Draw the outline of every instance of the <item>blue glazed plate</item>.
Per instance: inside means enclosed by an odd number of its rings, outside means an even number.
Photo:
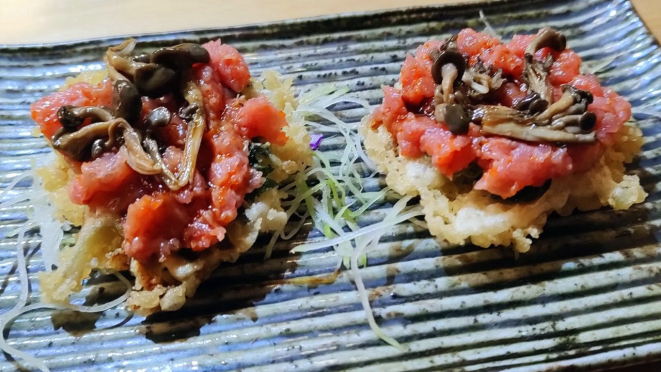
[[[367,325],[349,273],[341,273],[334,283],[306,286],[292,284],[295,277],[331,274],[338,259],[333,250],[290,256],[292,245],[306,241],[306,234],[277,245],[272,258],[264,262],[264,246],[258,244],[234,264],[221,266],[182,310],[144,318],[116,308],[94,316],[64,311],[34,311],[15,320],[8,333],[9,344],[43,359],[54,370],[76,371],[131,370],[178,371],[201,370],[285,371],[352,370],[370,371],[435,370],[470,371],[511,371],[586,370],[661,358],[661,247],[658,242],[660,211],[658,185],[661,180],[661,133],[654,118],[635,116],[647,139],[639,159],[630,167],[650,194],[645,203],[624,211],[603,210],[552,219],[531,252],[516,258],[510,249],[452,246],[432,240],[425,232],[406,225],[398,226],[368,257],[368,267],[362,270],[376,317],[385,331],[411,348],[404,353],[381,342]],[[149,48],[187,41],[197,42],[220,37],[243,52],[255,76],[265,69],[275,69],[292,78],[300,91],[328,82],[351,88],[351,95],[380,103],[380,85],[395,83],[405,55],[429,38],[444,38],[464,27],[483,28],[478,15],[480,8],[503,38],[552,26],[564,32],[588,69],[596,71],[603,82],[629,99],[637,110],[661,110],[660,48],[627,0],[515,1],[504,1],[344,15],[253,26],[140,36],[141,46]],[[102,52],[122,39],[101,39],[69,44],[0,47],[0,182],[2,187],[29,167],[31,156],[50,151],[42,139],[31,137],[34,126],[29,117],[29,103],[59,88],[65,78],[86,70],[102,69]],[[17,300],[19,288],[16,272],[15,238],[4,238],[0,244],[0,307],[6,312]],[[88,283],[82,295],[91,303],[122,292],[122,285],[105,277]],[[26,204],[0,209],[0,233],[7,235],[25,220]],[[38,248],[28,249],[32,301],[40,298],[35,273],[44,269]],[[363,112],[347,107],[337,109],[345,121],[358,122]],[[7,355],[0,357],[0,369],[9,371],[24,367]],[[375,221],[388,212],[388,203],[364,216],[363,223]],[[23,182],[2,200],[31,192],[30,182]],[[323,151],[338,151],[344,145],[339,138],[324,141]],[[39,237],[31,236],[32,247],[38,247]]]

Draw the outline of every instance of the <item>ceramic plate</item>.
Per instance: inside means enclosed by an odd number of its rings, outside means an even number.
[[[9,343],[46,361],[53,370],[74,371],[133,370],[178,371],[201,370],[285,371],[352,370],[372,371],[431,370],[475,371],[482,370],[532,371],[595,368],[661,358],[661,246],[658,242],[660,221],[661,137],[657,120],[643,115],[635,116],[647,139],[639,159],[628,170],[639,175],[649,195],[645,203],[620,212],[608,209],[551,219],[531,252],[516,258],[510,249],[449,245],[433,240],[424,232],[404,224],[392,231],[368,257],[368,266],[362,270],[378,322],[386,332],[411,348],[405,354],[379,340],[368,326],[349,274],[343,271],[334,283],[315,286],[293,285],[292,278],[332,273],[338,258],[332,249],[298,256],[288,250],[309,238],[307,232],[276,246],[273,256],[264,262],[264,242],[257,245],[234,264],[221,266],[182,310],[144,318],[116,309],[93,315],[70,312],[35,311],[18,318],[8,330]],[[547,1],[536,0],[480,3],[344,15],[253,26],[140,36],[141,46],[149,48],[187,41],[198,42],[220,37],[243,52],[255,76],[265,69],[275,69],[292,78],[301,91],[329,83],[350,87],[352,95],[380,104],[380,85],[395,83],[404,57],[429,38],[443,38],[465,27],[484,28],[478,17],[480,8],[504,39],[516,33],[535,33],[540,27],[551,26],[564,32],[589,69],[596,71],[604,83],[628,98],[636,109],[661,110],[661,50],[627,0]],[[43,139],[31,136],[34,126],[29,116],[29,103],[59,88],[65,78],[86,70],[102,68],[101,54],[120,38],[65,44],[0,47],[0,181],[2,188],[29,167],[32,156],[50,151]],[[0,244],[0,307],[6,311],[16,302],[19,290],[16,272],[15,238],[7,237]],[[123,291],[122,285],[106,277],[89,282],[82,295],[88,304],[109,299]],[[8,235],[25,219],[26,204],[0,209],[0,233]],[[35,233],[28,252],[33,301],[39,298],[36,272],[44,270]],[[352,106],[335,107],[344,120],[357,123],[364,112]],[[387,213],[391,204],[385,203],[364,216],[361,223],[372,223]],[[0,198],[5,200],[31,191],[28,179]],[[323,141],[322,151],[339,151],[344,147],[340,137]],[[9,371],[23,367],[6,355],[0,357],[0,369]]]

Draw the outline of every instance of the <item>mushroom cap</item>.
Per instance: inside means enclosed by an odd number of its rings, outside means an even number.
[[[457,74],[458,78],[454,81],[457,83],[461,80],[466,68],[466,62],[462,54],[458,50],[454,49],[446,49],[442,51],[434,61],[432,68],[432,76],[434,80],[437,84],[441,84],[443,79],[442,78],[442,67],[446,64],[450,63],[456,66],[458,75]]]
[[[162,96],[173,89],[176,75],[175,71],[169,68],[155,64],[147,64],[135,70],[134,82],[140,93],[149,97],[154,98]]]
[[[154,109],[146,116],[145,123],[148,128],[164,127],[168,125],[172,117],[170,111],[165,107],[159,107]]]
[[[64,129],[69,130],[74,130],[81,125],[84,121],[86,117],[81,117],[77,115],[74,111],[75,107],[70,105],[64,105],[58,110],[57,114],[58,120]]]
[[[551,28],[546,28],[541,31],[548,40],[545,46],[550,48],[556,51],[562,51],[566,49],[567,41],[565,35]]]
[[[587,104],[589,104],[593,103],[594,99],[594,97],[591,92],[579,89],[573,86],[566,84],[565,84],[561,86],[563,90],[563,92],[569,91],[572,95],[574,98],[576,102],[582,102],[580,101],[585,100]]]
[[[115,116],[123,118],[130,123],[134,123],[138,121],[142,108],[142,102],[140,93],[134,84],[127,80],[116,80],[113,84],[113,106],[115,110]]]
[[[91,146],[94,141],[100,138],[108,137],[110,131],[113,124],[112,122],[98,122],[83,127],[79,130],[74,132],[58,131],[52,139],[53,148],[61,152],[70,158],[79,161],[84,161],[88,159],[90,155]]]
[[[145,63],[149,63],[151,58],[150,54],[146,53],[141,53],[134,56],[129,57],[129,60],[135,62]]]
[[[197,111],[200,107],[198,104],[190,104],[190,105],[183,107],[181,107],[179,111],[179,115],[183,120],[188,121],[192,121],[193,117]]]
[[[105,146],[104,147],[105,142],[103,139],[99,138],[92,142],[91,149],[91,153],[90,155],[92,159],[95,159],[99,157],[106,151]]]
[[[457,104],[449,104],[445,106],[444,119],[447,125],[450,132],[456,135],[467,134],[469,130],[470,119],[461,105]]]
[[[516,104],[515,109],[521,111],[526,111],[531,114],[543,112],[549,106],[549,102],[545,100],[541,99],[540,95],[536,92],[531,92],[524,98]]]
[[[538,50],[547,47],[560,52],[566,49],[566,45],[567,43],[566,38],[563,34],[552,28],[547,27],[540,30],[540,31],[526,49],[524,54],[532,56]]]
[[[174,46],[161,48],[153,52],[150,59],[152,63],[160,64],[177,70],[182,70],[189,69],[194,63],[208,63],[210,60],[210,56],[207,50],[199,44],[189,43],[185,43]]]
[[[532,114],[540,113],[546,110],[549,106],[549,102],[543,99],[539,98],[530,103],[528,110],[529,113]]]
[[[77,107],[68,105],[60,107],[57,113],[58,119],[61,125],[68,131],[75,131],[78,127],[84,123],[85,119],[92,118],[101,121],[107,121],[113,119],[113,115],[108,108],[97,106],[89,106]]]
[[[588,111],[581,116],[581,117],[579,121],[579,127],[584,131],[591,131],[595,126],[597,121],[597,117],[595,113]]]

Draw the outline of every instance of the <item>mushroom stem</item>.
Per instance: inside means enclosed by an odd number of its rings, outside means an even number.
[[[534,54],[540,49],[548,47],[557,51],[563,51],[566,47],[566,39],[564,35],[550,28],[543,28],[529,44],[525,50],[524,61],[524,70],[522,76],[523,80],[528,84],[530,90],[539,94],[540,98],[548,102],[552,102],[552,90],[548,80],[548,69],[553,61],[553,57],[549,55],[545,61],[541,62],[534,59]]]
[[[134,39],[131,38],[126,40],[121,44],[117,46],[109,47],[103,60],[106,65],[108,72],[109,77],[114,81],[121,80],[128,80],[128,78],[120,73],[116,67],[115,64],[118,58],[122,58],[128,56],[133,50],[136,44]]]
[[[124,80],[128,80],[128,78],[120,73],[110,62],[110,60],[108,56],[104,56],[103,60],[106,66],[109,78],[114,81]]]
[[[146,153],[142,146],[142,139],[139,133],[134,129],[130,125],[126,120],[119,118],[114,120],[113,130],[121,129],[124,142],[123,148],[124,146],[127,150],[128,156],[127,162],[129,166],[137,172],[144,175],[155,175],[161,173],[163,169],[158,163],[154,162],[152,158]],[[116,138],[116,136],[111,136],[111,139]]]
[[[502,123],[491,126],[483,126],[482,131],[487,134],[499,135],[531,142],[549,142],[572,143],[594,143],[596,139],[594,132],[586,134],[576,134],[544,127],[533,127],[521,125],[514,123]]]
[[[437,84],[442,84],[443,77],[442,74],[443,67],[448,64],[454,65],[457,70],[457,76],[461,79],[466,69],[466,62],[462,54],[457,49],[447,49],[440,52],[436,51],[432,52],[431,56],[434,60],[432,67],[432,77]]]
[[[105,137],[109,135],[111,125],[111,121],[95,123],[86,126],[75,132],[68,133],[64,132],[59,132],[54,135],[52,141],[53,148],[63,153],[74,160],[81,161],[85,160],[87,157],[87,150],[91,143],[96,139]]]
[[[545,110],[540,114],[536,117],[540,121],[547,121],[557,114],[561,113],[565,111],[575,103],[574,97],[569,90],[565,90],[562,97],[551,105]]]
[[[112,62],[112,60],[118,57],[127,57],[134,50],[136,43],[133,38],[129,38],[120,44],[120,45],[109,47],[104,58],[104,62],[108,71],[108,74],[111,79],[115,81],[118,80],[128,80],[125,76],[120,73]]]
[[[562,130],[575,127],[564,127],[571,125],[585,123],[584,127],[588,128],[593,121],[593,116],[577,115],[577,118],[568,117],[555,120],[550,127],[545,127],[555,112],[563,107],[569,107],[573,102],[573,98],[568,94],[572,102],[563,101],[565,96],[550,107],[545,112],[549,119],[541,118],[542,114],[531,116],[517,110],[503,106],[479,105],[473,110],[472,121],[482,124],[482,132],[486,134],[498,135],[533,142],[587,143],[592,143],[596,141],[595,133],[583,133],[586,131]]]
[[[479,105],[474,108],[472,115],[472,121],[483,124],[483,126],[491,126],[506,122],[514,122],[522,126],[535,124],[534,117],[529,116],[522,112],[505,106],[483,105]]]
[[[458,76],[458,71],[455,65],[450,63],[443,65],[442,70],[442,90],[443,94],[444,102],[450,104],[454,103],[454,92],[453,85]]]
[[[554,120],[548,128],[553,129],[559,130],[564,128],[570,126],[578,127],[580,123],[581,115],[567,115]]]
[[[148,137],[142,140],[147,152],[153,161],[160,166],[162,170],[159,176],[168,187],[171,190],[175,191],[181,188],[178,184],[177,177],[170,170],[165,164],[159,151],[158,144],[154,139]]]
[[[575,115],[584,113],[587,109],[587,104],[584,102],[580,102],[573,105],[566,110],[565,114],[568,115]]]
[[[194,175],[197,157],[206,125],[206,113],[204,109],[203,95],[197,84],[190,79],[184,83],[182,94],[189,105],[196,105],[197,107],[188,123],[184,152],[184,157],[178,173],[176,182],[172,186],[168,185],[171,189],[176,191],[190,182]]]
[[[466,69],[461,79],[470,89],[468,94],[475,100],[480,100],[485,95],[489,93],[490,91],[499,89],[505,81],[502,77],[502,70],[499,69],[492,73],[492,68],[486,67],[482,62],[478,61],[478,62]]]
[[[115,50],[112,46],[106,53],[103,59],[107,69],[109,77],[114,81],[123,80],[132,80],[135,73],[135,70],[141,66],[145,65],[145,63],[133,61],[130,60]]]
[[[540,99],[550,102],[552,101],[552,91],[551,87],[548,83],[548,73],[545,68],[544,63],[533,60],[533,55],[525,54],[525,62],[524,71],[522,75],[523,80],[527,83],[530,91],[537,93],[540,97]]]
[[[479,94],[487,94],[489,91],[489,84],[485,84],[481,82],[475,81],[470,81],[469,85],[471,89],[475,91]]]
[[[117,71],[127,76],[132,77],[135,75],[135,71],[139,68],[147,64],[140,62],[132,61],[112,50],[110,48],[106,54],[106,60],[107,64],[113,67]]]
[[[487,94],[490,90],[491,81],[491,77],[485,74],[474,74],[466,72],[461,80],[465,83],[472,89],[479,94]]]
[[[66,105],[60,108],[57,113],[58,120],[63,127],[68,130],[74,130],[84,123],[85,119],[90,118],[98,119],[100,121],[109,121],[113,119],[112,113],[102,107],[92,106],[77,107]]]
[[[128,56],[134,49],[136,45],[136,41],[132,38],[128,38],[120,44],[116,46],[109,47],[109,51],[110,50],[119,55],[124,56]]]
[[[141,145],[141,136],[124,118],[111,118],[111,120],[91,124],[86,126],[75,132],[59,134],[52,141],[53,147],[74,160],[83,161],[88,158],[91,146],[97,147],[93,152],[98,152],[111,149],[116,145],[118,136],[122,136],[124,140],[124,146],[128,154],[128,163],[136,172],[147,175],[159,174],[163,168],[151,160],[151,159],[145,152]],[[97,140],[108,137],[105,142]]]

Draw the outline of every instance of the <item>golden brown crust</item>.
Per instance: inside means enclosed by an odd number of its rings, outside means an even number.
[[[186,259],[176,254],[171,255],[163,262],[153,262],[146,266],[135,260],[131,260],[131,272],[135,277],[135,284],[127,302],[127,308],[142,315],[148,315],[157,311],[174,311],[179,309],[184,305],[187,298],[192,297],[200,284],[209,277],[212,271],[223,261],[234,261],[240,253],[234,248],[224,249],[217,247],[213,247],[204,251],[195,259]]]

